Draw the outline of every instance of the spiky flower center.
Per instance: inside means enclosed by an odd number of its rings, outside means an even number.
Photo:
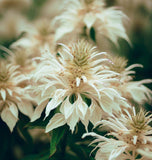
[[[70,73],[68,77],[70,84],[71,88],[74,89],[78,89],[80,82],[83,82],[83,76],[87,77],[91,76],[90,71],[91,67],[90,62],[90,58],[91,54],[95,51],[91,48],[93,47],[88,43],[84,41],[81,41],[71,47],[71,53],[73,56],[73,60],[69,61],[66,67],[68,73]]]
[[[118,73],[120,73],[124,71],[127,65],[128,60],[124,59],[126,58],[116,56],[114,57],[110,57],[110,58],[112,62],[109,67],[111,68],[109,69]]]
[[[150,119],[150,118],[148,115],[146,118],[147,113],[145,113],[141,108],[140,112],[136,113],[138,114],[134,116],[132,116],[132,120],[129,121],[129,123],[134,133],[139,133],[149,129],[150,125],[149,127],[148,122]]]
[[[79,41],[81,42],[77,42],[79,43],[74,45],[71,47],[71,52],[74,58],[73,59],[74,64],[77,66],[83,67],[84,66],[88,64],[89,63],[88,59],[89,61],[90,56],[93,52],[92,50],[92,46],[88,43],[84,41]]]

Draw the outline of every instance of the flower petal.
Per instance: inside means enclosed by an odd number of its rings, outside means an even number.
[[[45,114],[46,115],[45,118],[49,115],[51,110],[56,109],[54,108],[58,107],[58,106],[62,101],[63,103],[63,101],[65,97],[66,90],[62,89],[58,89],[58,91],[57,89],[51,101],[47,104]]]
[[[6,100],[6,91],[4,89],[1,89],[0,93],[1,91],[1,96],[4,101]]]
[[[92,13],[89,13],[85,15],[84,22],[88,28],[91,28],[95,22],[96,20],[95,14],[94,16]]]
[[[1,117],[3,121],[7,124],[11,132],[12,132],[14,127],[15,127],[16,123],[18,120],[19,119],[15,117],[9,109],[9,108],[6,107],[5,110],[4,108],[1,114]]]
[[[79,120],[79,116],[76,114],[76,110],[75,108],[71,116],[68,118],[67,123],[69,125],[72,132],[72,134],[76,125]]]
[[[49,122],[46,127],[45,133],[46,131],[46,133],[49,132],[54,129],[64,125],[66,123],[64,115],[60,113],[58,113],[54,115]]]
[[[17,103],[17,105],[19,109],[22,113],[30,118],[32,117],[33,113],[33,107],[32,103],[29,102],[25,100],[26,101],[24,101]]]
[[[61,106],[60,110],[63,115],[64,113],[65,119],[68,119],[71,115],[74,109],[74,105],[72,105],[69,101],[69,96],[68,96]]]
[[[43,101],[36,107],[36,108],[34,112],[32,117],[31,118],[31,122],[35,121],[36,119],[40,118],[42,112],[46,106],[46,104],[47,104],[49,100],[48,99]]]
[[[17,107],[14,103],[10,103],[9,106],[9,108],[12,114],[17,118],[18,118],[18,111]]]

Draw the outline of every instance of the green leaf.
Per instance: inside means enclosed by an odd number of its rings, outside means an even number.
[[[51,136],[50,147],[50,157],[56,152],[58,143],[59,143],[65,132],[65,126],[61,127],[60,127],[56,129],[55,129],[51,132]]]

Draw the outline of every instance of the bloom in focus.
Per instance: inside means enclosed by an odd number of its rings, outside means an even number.
[[[114,111],[119,112],[122,106],[127,107],[129,106],[126,102],[124,98],[122,98],[116,90],[111,87],[110,83],[117,81],[117,79],[111,77],[118,73],[111,71],[105,70],[105,63],[111,63],[108,58],[104,58],[106,53],[98,53],[95,47],[84,41],[80,41],[68,47],[62,44],[63,48],[58,58],[54,57],[50,52],[45,52],[42,57],[38,58],[42,61],[41,62],[35,74],[32,79],[37,85],[34,90],[35,94],[40,95],[40,102],[34,113],[32,120],[33,121],[40,117],[41,114],[45,107],[45,117],[47,117],[52,110],[59,107],[59,113],[56,113],[51,119],[46,128],[46,132],[63,125],[67,123],[73,132],[77,122],[81,121],[87,129],[87,127],[90,120],[94,124],[100,120],[103,112],[110,114]]]
[[[102,159],[105,160],[119,160],[117,159],[126,160],[126,159],[133,160],[137,159],[140,160],[150,160],[152,157],[152,128],[149,123],[152,121],[152,114],[147,113],[142,110],[144,109],[140,109],[140,111],[136,113],[135,108],[133,108],[130,112],[126,110],[123,112],[125,113],[118,116],[114,116],[107,119],[109,120],[103,120],[98,124],[102,124],[102,126],[108,126],[112,131],[106,136],[110,135],[114,137],[113,138],[109,138],[93,133],[88,133],[84,134],[84,138],[86,136],[92,136],[97,138],[91,143],[95,143],[99,142],[95,149],[98,148],[95,159],[98,160]]]

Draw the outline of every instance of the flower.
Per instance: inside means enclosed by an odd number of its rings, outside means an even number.
[[[97,160],[101,159],[106,160],[117,160],[119,159],[124,160],[128,159],[130,160],[134,159],[143,160],[150,160],[152,156],[152,147],[151,149],[152,143],[152,135],[151,137],[152,132],[152,128],[149,124],[152,120],[152,114],[146,113],[141,108],[140,111],[136,113],[135,108],[133,108],[130,114],[128,110],[125,110],[123,114],[115,116],[108,118],[108,120],[103,120],[98,124],[102,124],[103,126],[107,126],[113,130],[107,135],[110,135],[114,137],[112,138],[108,138],[94,133],[90,133],[84,134],[84,136],[82,137],[88,136],[92,136],[98,138],[91,143],[95,143],[99,142],[95,149],[98,148],[95,159]]]
[[[41,61],[40,65],[33,78],[34,83],[37,82],[37,85],[34,90],[38,96],[39,91],[41,95],[41,100],[39,104],[34,113],[32,120],[33,121],[37,119],[41,116],[42,111],[46,108],[45,113],[45,117],[47,117],[51,111],[59,106],[60,113],[56,113],[50,121],[46,127],[46,132],[63,125],[67,123],[72,131],[73,132],[76,125],[78,121],[81,121],[87,129],[87,127],[90,120],[94,124],[101,119],[103,111],[110,114],[114,111],[119,112],[121,109],[121,105],[129,107],[124,98],[123,98],[111,87],[109,83],[118,80],[110,77],[115,76],[115,72],[109,71],[104,70],[105,61],[110,63],[108,59],[104,58],[106,53],[98,53],[95,47],[84,41],[79,41],[79,42],[68,47],[62,44],[63,49],[60,53],[60,55],[57,60],[50,52],[45,52],[40,59]]]
[[[72,0],[68,0],[63,7],[66,8],[64,12],[60,15],[55,18],[55,23],[58,27],[56,31],[55,39],[58,40],[60,39],[69,33],[73,33],[84,34],[88,36],[90,35],[90,29],[93,27],[97,33],[98,35],[98,33],[104,36],[109,39],[113,42],[117,44],[117,42],[118,38],[122,38],[128,41],[129,41],[125,31],[125,29],[122,23],[122,19],[126,16],[119,10],[114,7],[110,8],[105,8],[105,4],[104,4],[103,0],[77,0],[79,1]]]
[[[134,64],[127,67],[127,61],[125,58],[121,57],[114,56],[110,56],[109,59],[114,63],[110,63],[109,67],[110,68],[108,69],[116,72],[120,74],[116,76],[118,78],[120,83],[114,83],[112,84],[117,91],[120,91],[118,92],[122,94],[121,95],[129,100],[133,100],[138,103],[141,104],[145,103],[143,102],[151,101],[151,99],[152,91],[145,86],[144,85],[144,84],[151,83],[152,81],[151,79],[147,79],[139,81],[133,81],[133,77],[132,74],[135,74],[135,71],[132,70],[133,68],[138,67],[144,67],[140,64]]]
[[[27,26],[27,19],[22,15],[15,11],[9,10],[9,11],[4,14],[4,15],[0,17],[0,40],[1,44],[5,42],[7,42],[13,40],[13,41],[21,36],[21,35],[24,31]]]
[[[11,132],[12,132],[15,125],[18,120],[18,110],[19,110],[24,114],[30,117],[31,117],[33,112],[33,108],[32,103],[31,103],[29,98],[26,97],[25,89],[20,87],[19,88],[19,84],[25,80],[26,80],[24,76],[17,71],[18,66],[14,66],[9,64],[4,60],[2,61],[1,59],[0,64],[0,112],[2,120],[7,124]]]
[[[43,49],[47,46],[49,49],[50,47],[51,52],[54,53],[56,45],[55,43],[54,36],[54,29],[52,27],[51,20],[46,18],[41,18],[32,23],[28,23],[26,28],[24,28],[24,32],[26,33],[24,37],[20,38],[18,41],[14,42],[11,46],[13,48],[19,47],[26,48],[30,48],[30,52],[34,53],[33,54],[37,53],[37,56],[39,53],[39,57]]]

